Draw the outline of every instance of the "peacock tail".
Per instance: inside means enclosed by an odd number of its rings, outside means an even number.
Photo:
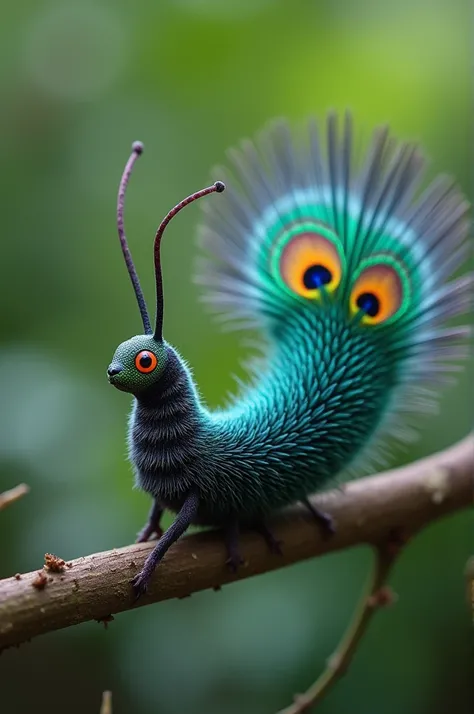
[[[359,397],[361,406],[349,410],[354,432],[366,412],[377,411],[377,418],[366,425],[367,439],[359,438],[347,463],[394,439],[405,441],[413,437],[412,421],[418,412],[435,410],[439,386],[449,381],[468,351],[469,327],[452,325],[452,319],[467,313],[472,303],[473,274],[452,277],[468,256],[468,203],[449,177],[439,177],[424,190],[420,190],[426,163],[416,145],[394,141],[386,127],[376,130],[364,155],[357,151],[351,116],[346,114],[340,128],[336,115],[329,114],[323,133],[313,120],[300,133],[292,132],[285,121],[274,122],[252,142],[248,140],[229,152],[232,170],[216,169],[216,174],[227,182],[227,190],[220,200],[204,204],[206,215],[200,230],[200,244],[205,254],[199,261],[197,281],[205,287],[204,300],[233,327],[257,327],[268,342],[265,360],[254,365],[255,382],[263,399],[278,379],[278,370],[272,369],[269,385],[267,365],[284,356],[280,369],[283,396],[289,363],[307,397],[325,386],[339,393],[341,428],[348,401]],[[351,438],[346,429],[339,429],[341,438]],[[287,400],[298,398],[287,392]],[[255,398],[255,386],[248,397]]]

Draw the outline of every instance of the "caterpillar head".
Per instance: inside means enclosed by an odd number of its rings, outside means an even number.
[[[197,199],[214,192],[223,192],[226,186],[220,181],[187,197],[175,206],[163,219],[156,233],[154,244],[154,254],[156,293],[156,317],[154,330],[152,329],[145,300],[127,242],[124,230],[123,216],[125,192],[135,161],[143,151],[143,143],[134,141],[131,155],[126,165],[119,187],[117,206],[117,223],[119,238],[127,269],[130,276],[142,319],[145,334],[133,337],[119,345],[107,370],[109,382],[118,389],[136,395],[145,391],[159,381],[165,369],[167,360],[167,349],[162,337],[163,317],[163,292],[160,253],[161,240],[165,229],[172,218],[183,208]]]
[[[166,349],[162,341],[156,341],[152,335],[138,335],[119,345],[109,366],[107,371],[109,382],[118,389],[125,392],[138,393],[148,388],[158,381],[165,368],[166,362]]]

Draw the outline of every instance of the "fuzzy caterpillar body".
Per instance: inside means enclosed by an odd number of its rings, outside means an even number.
[[[223,526],[234,513],[242,523],[256,521],[276,509],[300,499],[315,491],[335,476],[370,439],[387,405],[390,392],[396,381],[396,371],[385,367],[383,361],[372,370],[361,368],[365,361],[373,363],[381,347],[362,340],[348,329],[337,331],[338,321],[332,321],[329,312],[327,325],[315,320],[313,338],[317,351],[309,350],[304,334],[298,337],[296,325],[293,338],[280,343],[265,372],[257,378],[255,385],[241,395],[241,401],[229,410],[214,413],[207,410],[197,399],[190,374],[179,369],[182,364],[175,351],[167,347],[169,370],[182,373],[163,393],[159,390],[153,403],[136,402],[131,420],[130,437],[131,459],[136,469],[137,485],[157,499],[165,507],[177,511],[191,488],[197,488],[201,495],[197,523]],[[319,357],[326,354],[327,361]]]
[[[155,249],[158,307],[156,332],[136,337],[119,346],[109,371],[110,382],[135,396],[129,431],[129,450],[137,484],[155,498],[155,522],[164,508],[187,513],[185,522],[227,527],[231,523],[252,524],[261,522],[269,512],[301,499],[328,484],[361,455],[371,454],[384,436],[404,440],[409,413],[432,410],[436,389],[465,354],[468,328],[446,326],[450,319],[468,311],[472,301],[473,275],[450,279],[468,256],[468,204],[454,185],[440,178],[419,194],[424,162],[416,147],[392,141],[386,129],[375,132],[365,158],[354,157],[352,121],[347,114],[339,136],[336,116],[328,116],[325,141],[315,123],[310,123],[298,145],[285,122],[275,123],[253,143],[246,142],[230,155],[234,166],[224,198],[206,205],[207,216],[201,230],[201,245],[207,255],[200,259],[198,281],[206,287],[205,299],[239,326],[258,326],[265,341],[265,356],[251,365],[252,379],[228,409],[211,411],[201,402],[190,372],[178,353],[162,339],[162,292],[158,233]]]

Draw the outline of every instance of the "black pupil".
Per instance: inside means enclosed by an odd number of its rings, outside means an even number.
[[[371,317],[375,317],[378,313],[380,309],[380,302],[378,298],[372,293],[362,293],[357,299],[356,305]]]
[[[140,358],[139,362],[141,367],[146,368],[150,367],[152,363],[152,359],[150,355],[148,353],[144,353]]]
[[[318,289],[332,281],[332,273],[324,266],[318,264],[310,266],[305,272],[303,278],[304,286],[308,289]]]

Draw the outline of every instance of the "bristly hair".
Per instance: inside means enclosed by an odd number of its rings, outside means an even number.
[[[375,327],[382,333],[389,330],[393,346],[391,357],[403,363],[399,387],[394,393],[391,417],[403,410],[432,408],[433,403],[422,383],[438,386],[449,378],[445,373],[457,370],[454,363],[466,356],[469,328],[448,326],[450,320],[468,312],[473,305],[473,274],[451,279],[469,255],[469,204],[450,178],[440,176],[424,190],[420,190],[426,162],[416,145],[393,140],[387,127],[376,129],[364,157],[356,154],[351,115],[346,113],[340,130],[336,116],[330,113],[323,132],[314,119],[300,132],[293,132],[284,120],[275,121],[252,142],[245,139],[238,148],[228,151],[233,171],[218,170],[229,188],[219,204],[205,205],[206,219],[200,230],[200,244],[206,255],[199,258],[197,282],[206,287],[204,299],[225,320],[237,328],[258,327],[271,342],[277,339],[290,311],[308,309],[299,296],[289,294],[275,278],[271,263],[282,235],[317,222],[332,229],[341,243],[345,261],[345,271],[335,299],[346,302],[360,264],[370,262],[372,256],[388,256],[399,264],[405,284],[403,309],[394,323]]]

